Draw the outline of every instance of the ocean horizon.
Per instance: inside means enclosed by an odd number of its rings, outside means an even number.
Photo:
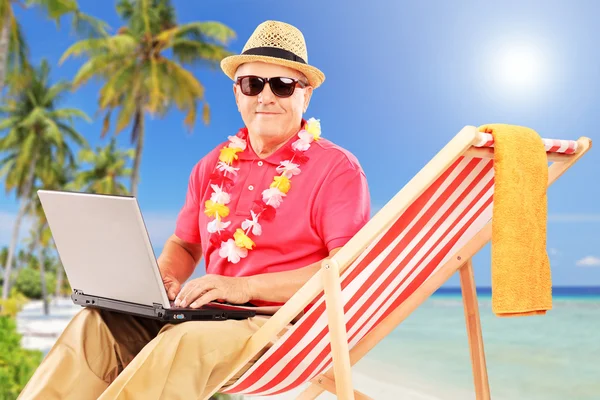
[[[600,297],[600,286],[552,286],[552,296],[555,297]],[[453,295],[462,293],[460,286],[453,286],[451,287],[442,287],[435,291],[433,295]],[[486,286],[478,286],[476,289],[478,296],[492,296],[492,287]]]

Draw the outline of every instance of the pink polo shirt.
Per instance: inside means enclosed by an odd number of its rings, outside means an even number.
[[[234,264],[219,256],[219,249],[210,243],[207,225],[212,219],[204,214],[204,203],[211,197],[210,176],[215,171],[220,152],[229,142],[222,143],[200,160],[191,171],[186,199],[177,219],[175,234],[182,240],[193,243],[201,243],[207,273],[236,277],[291,270],[305,267],[326,257],[332,249],[343,246],[370,218],[370,198],[366,177],[357,159],[348,151],[321,137],[304,153],[309,159],[300,165],[301,173],[291,178],[291,187],[282,203],[276,210],[276,217],[269,221],[258,219],[263,231],[260,236],[248,234],[257,246],[250,250],[247,257]],[[245,151],[238,153],[239,160],[234,161],[234,167],[239,168],[238,175],[233,177],[235,184],[228,192],[230,196],[229,215],[223,220],[232,222],[229,228],[232,233],[249,217],[254,200],[262,200],[262,191],[268,188],[274,177],[280,175],[276,170],[280,162],[291,158],[292,144],[299,137],[295,135],[283,146],[267,158],[261,159],[256,155],[249,141]],[[268,304],[260,301],[252,302],[258,305]]]

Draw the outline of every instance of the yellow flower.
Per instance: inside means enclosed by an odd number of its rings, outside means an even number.
[[[255,244],[245,233],[243,229],[239,228],[238,228],[234,234],[234,237],[235,243],[238,247],[243,248],[250,250],[255,246]]]
[[[225,205],[217,203],[211,200],[207,200],[205,203],[205,214],[210,217],[214,217],[218,216],[219,218],[223,218],[229,216],[229,208]]]
[[[233,147],[224,147],[224,148],[220,150],[220,153],[219,160],[227,164],[231,164],[233,161],[238,159],[238,157],[236,153],[243,151],[241,148]]]
[[[286,177],[282,175],[280,176],[275,176],[274,178],[274,182],[269,186],[272,188],[277,188],[282,192],[286,194],[290,190],[291,186],[291,181]]]
[[[314,119],[315,118],[311,118],[307,121],[305,129],[308,133],[312,134],[315,141],[319,140],[321,135],[321,131],[320,120]]]

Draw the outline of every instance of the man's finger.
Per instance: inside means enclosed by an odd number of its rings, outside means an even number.
[[[207,292],[198,298],[190,304],[190,308],[199,308],[208,303],[217,299],[222,296],[222,294],[219,289],[215,289]]]
[[[179,282],[172,281],[172,282],[167,283],[165,286],[169,300],[175,300],[176,296],[177,296],[181,289]]]
[[[210,289],[201,283],[198,283],[190,287],[185,294],[179,296],[180,300],[179,307],[187,307],[191,303]]]
[[[189,282],[182,287],[176,297],[174,302],[175,306],[180,306],[182,301],[188,294],[191,290],[192,286],[196,286],[194,282]]]

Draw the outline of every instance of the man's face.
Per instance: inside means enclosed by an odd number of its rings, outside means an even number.
[[[234,83],[234,92],[237,105],[246,126],[251,133],[262,137],[266,139],[280,137],[286,137],[298,130],[304,111],[308,106],[312,92],[312,87],[303,88],[296,86],[293,94],[289,97],[284,98],[275,96],[267,82],[262,90],[257,96],[248,96],[242,93],[240,86]],[[252,75],[264,78],[279,77],[295,78],[308,83],[302,73],[286,67],[260,62],[242,64],[237,70],[236,77],[248,75]]]

